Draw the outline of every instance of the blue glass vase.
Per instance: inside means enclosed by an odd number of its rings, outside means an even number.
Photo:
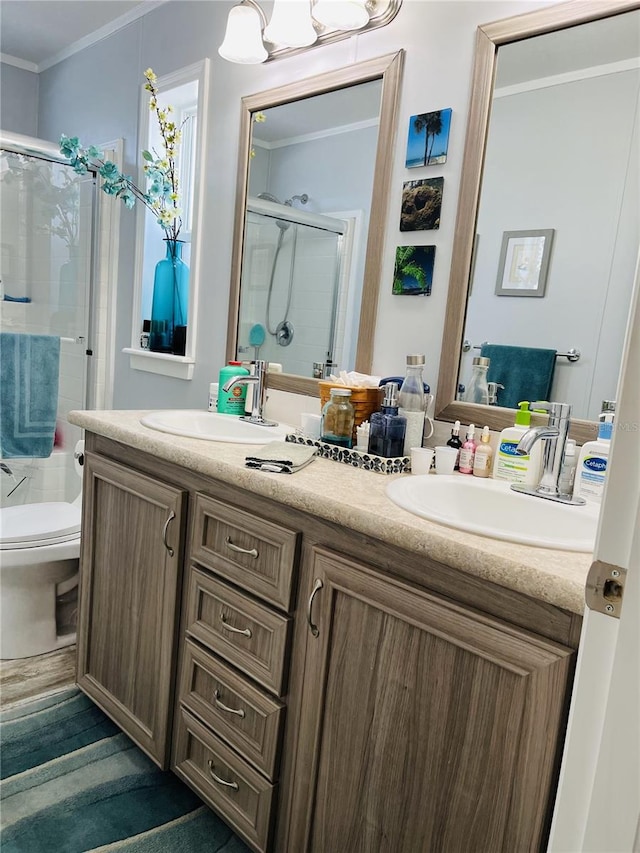
[[[181,257],[183,242],[166,239],[166,257],[158,262],[155,269],[151,317],[149,345],[151,351],[184,355],[185,351],[188,309],[189,269]]]

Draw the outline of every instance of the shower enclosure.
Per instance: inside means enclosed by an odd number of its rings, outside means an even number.
[[[56,439],[52,455],[47,459],[4,459],[0,474],[2,505],[74,499],[79,492],[79,482],[73,466],[73,451],[81,430],[66,423],[66,415],[71,409],[93,407],[95,382],[90,368],[92,291],[96,202],[94,174],[79,175],[59,158],[53,145],[33,139],[0,132],[0,217],[2,233],[0,239],[0,331],[5,332],[59,336],[61,341]]]
[[[343,345],[340,329],[344,327],[346,267],[345,258],[345,237],[348,224],[341,220],[299,209],[307,200],[306,195],[296,196],[284,203],[265,193],[248,199],[246,220],[238,335],[239,358],[258,358],[282,364],[284,372],[313,377],[313,362],[325,362],[328,358],[340,364]],[[264,340],[259,346],[254,345],[256,340]],[[258,328],[262,334],[254,335]]]

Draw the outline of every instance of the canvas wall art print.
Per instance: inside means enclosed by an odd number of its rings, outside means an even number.
[[[412,295],[427,296],[431,294],[436,247],[432,245],[427,246],[403,246],[397,247],[396,252],[392,293],[396,295]]]
[[[415,115],[410,117],[406,157],[406,168],[411,168],[446,163],[447,157],[452,109],[449,108]]]
[[[405,182],[403,188],[400,227],[400,231],[432,230],[439,229],[444,179],[441,177]]]

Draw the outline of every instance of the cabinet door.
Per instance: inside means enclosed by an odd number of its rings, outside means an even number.
[[[181,563],[185,493],[102,457],[87,453],[85,457],[84,495],[78,636],[78,685],[162,768],[168,767],[178,596]]]
[[[558,733],[562,724],[572,660],[572,651],[379,575],[330,552],[314,548],[302,586],[304,596],[311,597],[305,665],[287,851],[323,853],[412,853],[537,850],[544,840],[549,803],[554,785]]]

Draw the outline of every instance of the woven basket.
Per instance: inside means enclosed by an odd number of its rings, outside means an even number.
[[[369,419],[372,413],[379,410],[383,399],[383,389],[378,387],[372,388],[345,386],[338,383],[327,381],[319,381],[321,408],[330,400],[330,388],[348,388],[351,392],[350,401],[354,409],[355,414],[353,434],[353,441],[356,442],[356,429],[360,424]]]

